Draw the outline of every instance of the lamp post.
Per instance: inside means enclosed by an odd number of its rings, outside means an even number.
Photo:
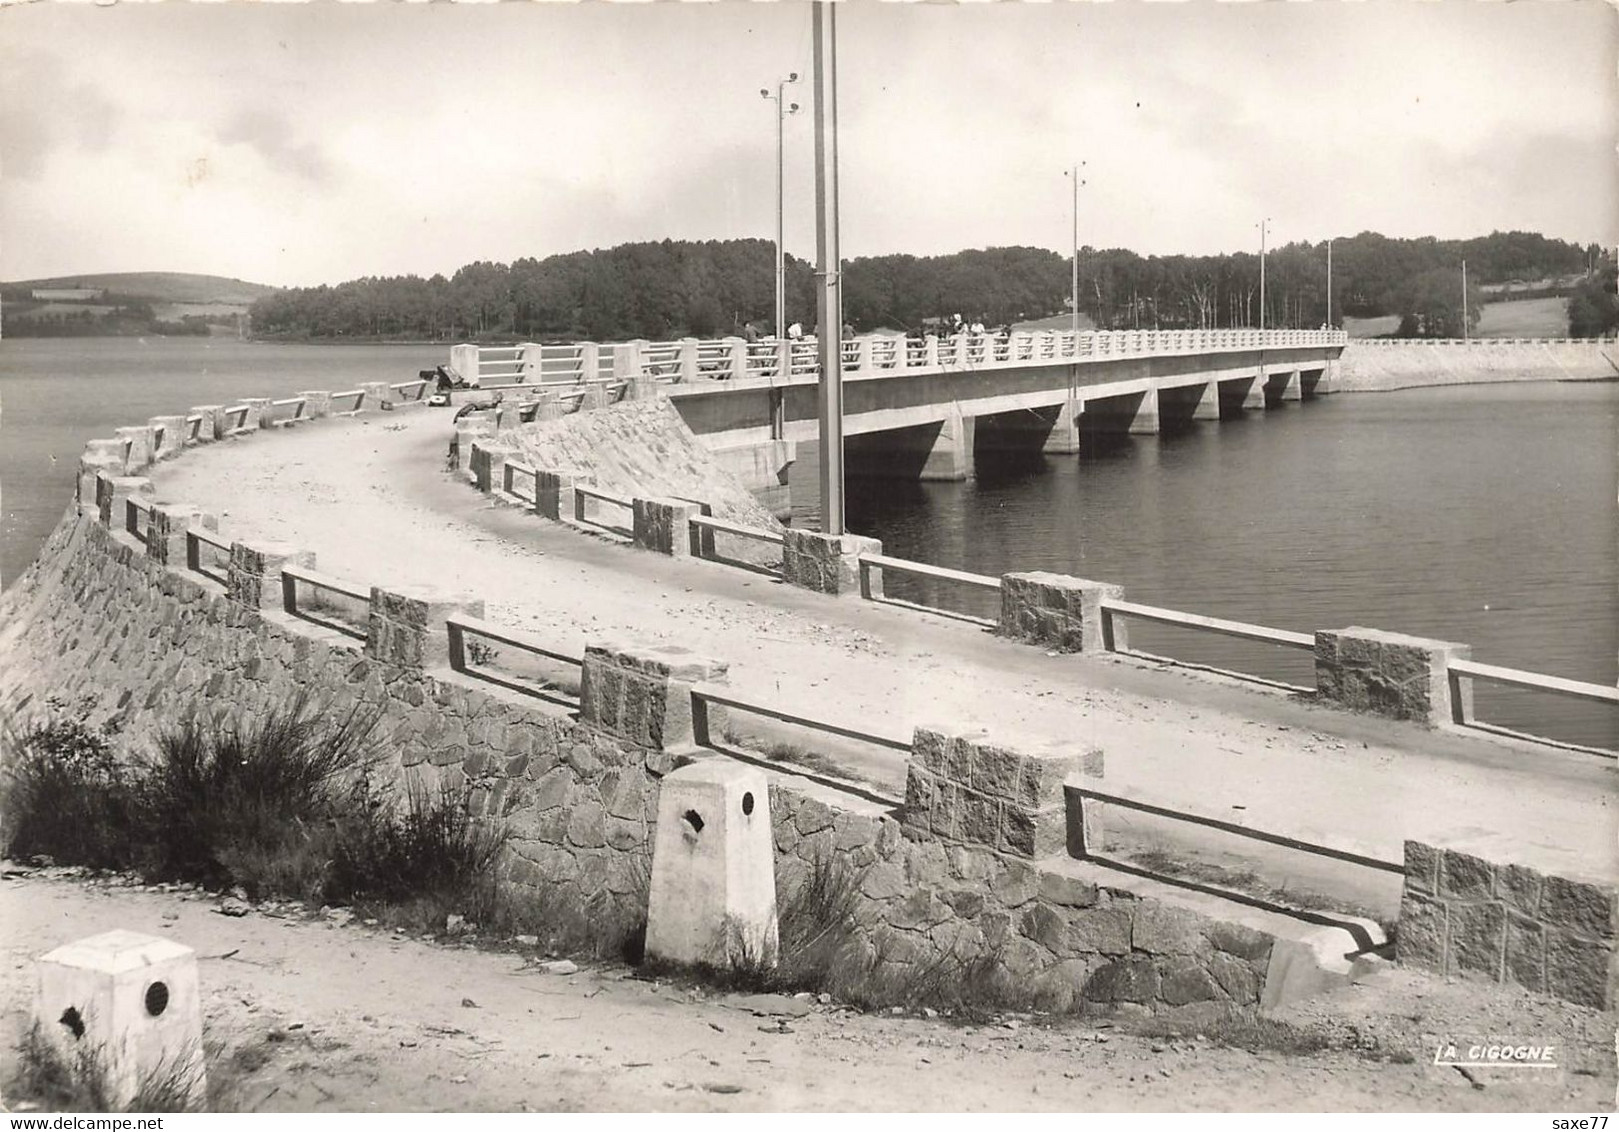
[[[1467,274],[1465,258],[1461,262],[1462,291],[1463,331],[1464,342],[1469,338],[1468,315]]]
[[[845,535],[844,497],[841,268],[839,241],[836,69],[836,2],[817,0],[812,5],[813,31],[817,268],[817,340],[820,375],[818,393],[821,531],[826,535]]]
[[[1265,218],[1260,224],[1260,256],[1259,263],[1260,273],[1259,280],[1260,298],[1259,319],[1258,328],[1261,333],[1261,346],[1263,346],[1263,333],[1265,329],[1266,319],[1266,241],[1269,218]]]
[[[1330,237],[1327,241],[1327,280],[1326,303],[1326,324],[1329,331],[1333,328],[1331,313],[1332,291],[1332,241]]]
[[[784,118],[800,109],[797,103],[786,103],[784,99],[784,86],[798,81],[798,73],[792,72],[778,83],[774,94],[767,87],[760,91],[762,97],[775,103],[776,115],[776,225],[775,248],[775,336],[778,341],[785,338],[786,318],[784,242]]]
[[[1085,162],[1081,162],[1064,173],[1071,177],[1073,202],[1072,207],[1071,303],[1071,330],[1075,337],[1077,351],[1077,337],[1080,331],[1079,320],[1079,283],[1078,260],[1079,243],[1078,230],[1078,213],[1079,187],[1084,183],[1079,176],[1080,169],[1084,167]]]

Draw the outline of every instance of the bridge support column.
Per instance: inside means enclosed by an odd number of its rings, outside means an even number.
[[[1230,417],[1239,416],[1245,411],[1262,411],[1267,407],[1264,384],[1265,374],[1262,367],[1255,375],[1222,383],[1222,408],[1224,415]],[[1230,393],[1229,400],[1225,395],[1228,389]]]
[[[1287,375],[1287,380],[1281,385],[1281,400],[1295,402],[1302,401],[1304,394],[1303,387],[1302,370],[1295,369]]]
[[[1084,401],[1081,425],[1084,432],[1107,435],[1156,435],[1160,427],[1158,390],[1149,388],[1141,392],[1109,397],[1088,398]]]
[[[1218,381],[1209,381],[1200,387],[1197,399],[1191,410],[1191,419],[1195,421],[1211,420],[1216,421],[1221,418],[1219,385]]]
[[[845,441],[845,473],[852,477],[911,479],[927,482],[956,482],[973,479],[975,475],[974,455],[977,418],[964,415],[952,406],[949,417],[938,422],[847,437]]]
[[[1267,409],[1286,402],[1299,400],[1297,370],[1286,370],[1271,370],[1266,373],[1263,389]]]
[[[975,444],[977,453],[999,453],[1073,455],[1081,451],[1078,424],[1080,405],[1075,399],[1063,403],[976,417]]]

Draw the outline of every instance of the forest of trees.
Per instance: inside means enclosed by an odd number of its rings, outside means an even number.
[[[740,333],[749,322],[768,336],[773,316],[773,248],[768,240],[665,241],[501,263],[469,263],[451,276],[364,278],[332,286],[290,289],[259,299],[252,306],[252,328],[259,337],[382,338],[449,340],[663,339]],[[1351,317],[1401,316],[1401,334],[1446,337],[1460,333],[1461,260],[1466,259],[1471,288],[1516,280],[1540,280],[1582,273],[1595,249],[1524,232],[1497,233],[1469,240],[1393,239],[1369,232],[1332,242],[1332,323]],[[959,315],[994,326],[1066,312],[1071,274],[1068,257],[1046,249],[1009,246],[928,257],[893,255],[853,259],[844,264],[844,319],[856,330],[918,330],[930,320]],[[1259,257],[1255,252],[1205,256],[1141,256],[1128,250],[1082,248],[1079,254],[1081,310],[1102,328],[1213,328],[1259,324]],[[1266,254],[1266,326],[1315,327],[1327,321],[1327,244],[1293,243]],[[810,327],[814,320],[811,266],[787,257],[788,318]],[[1476,291],[1469,298],[1470,316],[1483,301]]]

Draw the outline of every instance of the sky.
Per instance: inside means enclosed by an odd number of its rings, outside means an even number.
[[[803,107],[785,122],[787,250],[813,259],[812,8],[803,0],[630,3],[33,3],[0,6],[0,280],[112,271],[189,271],[282,285],[315,285],[368,275],[452,273],[458,266],[653,239],[772,238],[775,219],[775,116],[758,91],[798,71],[787,97]],[[1080,162],[1079,243],[1157,253],[1257,250],[1260,219],[1268,217],[1271,245],[1360,233],[1458,238],[1517,228],[1580,242],[1619,243],[1618,9],[1600,0],[1322,0],[1271,2],[890,3],[848,0],[838,6],[841,232],[845,257],[1006,245],[1070,248],[1074,201],[1066,169]]]

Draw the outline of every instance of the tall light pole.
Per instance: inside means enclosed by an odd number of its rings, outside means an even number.
[[[784,118],[800,109],[797,103],[787,104],[784,99],[784,86],[798,81],[798,74],[792,71],[786,79],[779,81],[774,95],[767,87],[760,91],[762,97],[775,103],[776,113],[776,222],[775,255],[775,336],[778,340],[785,338],[786,318],[784,239]]]
[[[1468,306],[1466,262],[1464,258],[1461,262],[1462,292],[1463,328],[1463,336],[1465,341],[1469,338],[1468,325]]]
[[[1082,162],[1067,171],[1073,182],[1071,281],[1071,329],[1076,338],[1079,332],[1079,282],[1078,261],[1079,239],[1078,234],[1079,188],[1082,183],[1078,171],[1086,164]]]
[[[1326,304],[1326,324],[1329,331],[1333,328],[1331,316],[1332,288],[1332,241],[1330,237],[1327,241],[1327,281]]]
[[[817,340],[820,374],[818,394],[821,526],[824,534],[841,536],[845,533],[844,500],[841,268],[838,221],[836,58],[836,4],[830,0],[815,0],[813,7],[814,112],[816,181],[817,295]]]
[[[1266,241],[1269,218],[1265,218],[1260,224],[1260,258],[1259,262],[1260,274],[1260,303],[1258,328],[1262,334],[1265,329],[1266,309]]]

